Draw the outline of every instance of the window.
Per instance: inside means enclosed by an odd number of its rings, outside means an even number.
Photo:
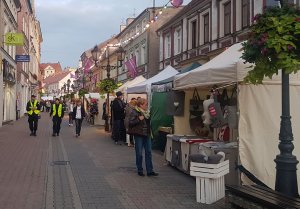
[[[142,31],[144,31],[146,29],[147,21],[145,18],[142,22]]]
[[[203,35],[204,39],[204,43],[208,43],[209,41],[209,14],[207,14],[203,16],[203,29],[204,37]]]
[[[197,21],[193,21],[191,24],[191,34],[192,44],[192,48],[196,48],[197,44]]]
[[[244,28],[248,26],[249,26],[250,20],[250,0],[242,0],[242,28]]]
[[[181,32],[182,32],[181,28],[180,28],[176,30],[174,34],[174,54],[176,55],[180,53],[181,53]]]
[[[227,35],[231,33],[231,2],[227,2],[229,3],[224,4],[224,35]]]
[[[137,48],[135,51],[136,62],[136,66],[139,66],[139,56],[140,58],[139,54],[139,50]]]
[[[165,58],[170,58],[171,54],[171,39],[170,34],[166,34],[168,35],[165,35],[164,48],[165,51],[164,52]]]
[[[140,25],[137,25],[136,28],[136,33],[140,33],[141,32],[140,29]]]
[[[144,44],[141,49],[141,60],[140,58],[141,62],[141,65],[145,64],[146,49],[146,47]]]

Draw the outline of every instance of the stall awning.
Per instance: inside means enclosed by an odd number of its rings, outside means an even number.
[[[146,79],[142,76],[138,76],[132,80],[126,82],[115,91],[117,91],[126,92],[127,90],[127,88],[134,86],[145,81]]]
[[[230,47],[210,61],[192,71],[179,75],[175,76],[174,83],[174,89],[184,89],[202,86],[206,86],[210,85],[228,83],[242,81],[247,74],[250,69],[251,63],[244,64],[244,60],[241,58],[243,51],[243,47],[241,43],[237,43]]]
[[[169,78],[172,77],[178,73],[179,72],[172,67],[171,66],[167,66],[165,69],[156,75],[141,83],[127,89],[127,93],[131,94],[134,93],[146,93],[150,92],[151,88],[151,84],[156,82],[164,80]]]

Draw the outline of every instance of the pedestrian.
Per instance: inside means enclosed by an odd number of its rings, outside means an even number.
[[[112,123],[113,127],[113,137],[116,145],[120,141],[126,142],[126,131],[124,123],[125,115],[125,107],[126,105],[123,100],[123,93],[119,91],[116,94],[117,97],[113,100],[112,105],[112,115],[113,119]]]
[[[128,145],[129,147],[133,147],[134,145],[134,136],[128,132],[129,126],[129,119],[131,112],[135,109],[137,100],[135,99],[137,98],[132,98],[125,108],[125,118],[124,123],[126,130],[126,131],[129,136],[129,141]]]
[[[75,120],[76,130],[76,137],[80,136],[81,128],[83,119],[85,116],[85,111],[83,106],[82,108],[81,101],[82,100],[77,100],[76,105],[73,109],[73,119]]]
[[[31,99],[27,104],[26,109],[28,116],[28,120],[30,131],[31,131],[30,136],[36,136],[36,132],[38,127],[38,120],[40,116],[40,105],[38,101],[37,102],[36,97],[35,95],[31,95]]]
[[[131,112],[129,119],[129,132],[134,136],[135,144],[136,160],[136,164],[139,177],[140,176],[144,176],[142,163],[143,161],[143,156],[142,152],[144,148],[145,151],[145,162],[146,166],[147,176],[156,176],[159,174],[153,171],[152,156],[150,133],[150,113],[146,110],[148,110],[148,103],[146,99],[142,98],[140,98],[137,102],[136,108]]]
[[[71,101],[70,100],[68,104],[69,118],[69,126],[73,126],[73,109],[75,105],[75,103],[73,99]]]
[[[60,101],[58,97],[57,99],[56,97],[55,102],[52,106],[50,113],[50,118],[52,115],[53,127],[53,132],[52,136],[55,137],[55,136],[59,136],[60,131],[61,127],[62,118],[64,117],[64,112],[63,105]]]
[[[51,104],[49,100],[47,100],[46,103],[46,112],[49,112],[50,110]]]

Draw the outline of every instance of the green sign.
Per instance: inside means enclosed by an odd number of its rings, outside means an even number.
[[[5,44],[7,45],[22,46],[24,45],[24,35],[21,33],[6,33],[5,36]]]

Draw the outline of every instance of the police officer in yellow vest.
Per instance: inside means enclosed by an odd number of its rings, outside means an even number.
[[[31,132],[30,136],[36,136],[36,132],[38,127],[38,121],[40,113],[40,105],[38,101],[37,102],[36,97],[35,95],[31,95],[31,99],[27,104],[26,109],[28,116],[29,127]]]
[[[53,118],[52,117],[53,125],[53,132],[52,136],[55,137],[55,136],[59,136],[59,134],[61,126],[62,118],[64,117],[64,113],[63,106],[58,98],[56,98],[55,102],[52,106],[50,114]]]

